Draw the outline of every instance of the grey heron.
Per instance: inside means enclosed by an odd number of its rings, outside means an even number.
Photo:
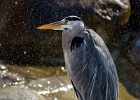
[[[91,29],[87,29],[84,24],[80,17],[74,16],[68,16],[60,21],[40,26],[38,29],[46,29],[59,30],[63,30],[62,35],[62,44],[64,55],[65,60],[65,64],[67,68],[68,75],[70,76],[71,80],[73,86],[78,99],[79,100],[117,100],[118,96],[118,78],[114,62],[113,61],[112,57],[107,47],[101,37],[95,32]]]

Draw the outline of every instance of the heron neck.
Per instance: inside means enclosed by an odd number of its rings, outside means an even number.
[[[72,32],[64,31],[63,30],[62,37],[62,46],[64,54],[65,62],[65,64],[69,73],[68,72],[69,76],[71,75],[71,71],[70,67],[69,60],[71,53],[70,48],[72,39],[76,36],[77,36],[81,33],[83,33],[81,32],[85,30],[84,29],[76,32],[70,31]]]

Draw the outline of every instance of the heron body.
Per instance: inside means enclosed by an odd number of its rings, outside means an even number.
[[[79,100],[117,100],[118,96],[118,78],[114,62],[109,51],[101,37],[95,32],[91,29],[86,29],[84,24],[79,17],[75,16],[71,16],[64,18],[59,25],[55,21],[55,25],[54,24],[49,24],[39,27],[39,29],[43,29],[49,26],[50,28],[50,25],[55,26],[51,29],[63,30],[62,37],[62,45],[65,59],[65,63],[67,68],[67,71],[71,79],[71,81],[78,99]]]

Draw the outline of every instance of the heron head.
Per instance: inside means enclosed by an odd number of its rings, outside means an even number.
[[[60,30],[73,30],[71,29],[75,28],[79,27],[84,28],[84,24],[82,20],[80,20],[82,19],[76,16],[69,16],[65,18],[60,21],[55,22],[48,24],[47,24],[37,27],[37,29],[45,29]]]

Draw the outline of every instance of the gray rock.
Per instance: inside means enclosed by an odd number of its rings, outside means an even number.
[[[19,87],[7,87],[9,88],[0,89],[0,100],[44,100],[44,98],[36,92],[30,89],[23,88]]]
[[[0,71],[6,70],[7,69],[6,66],[2,65],[0,65]]]

